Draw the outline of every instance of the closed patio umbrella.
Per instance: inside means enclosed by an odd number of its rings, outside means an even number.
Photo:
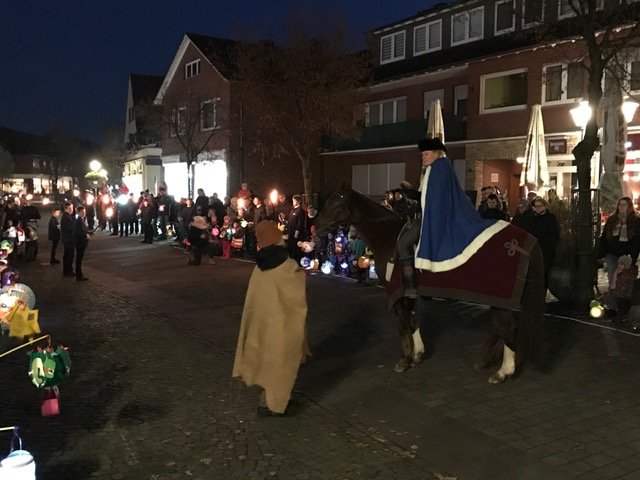
[[[541,186],[549,184],[549,175],[543,123],[541,105],[537,104],[532,106],[532,110],[529,125],[523,166],[520,178],[520,186],[526,186],[530,189],[538,190]]]
[[[445,138],[444,125],[443,120],[442,111],[439,99],[436,99],[431,102],[430,107],[430,112],[427,127],[427,138],[439,138],[445,144]]]

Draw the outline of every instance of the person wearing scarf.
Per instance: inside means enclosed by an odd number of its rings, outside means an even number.
[[[262,388],[258,410],[259,416],[276,416],[285,414],[300,365],[309,353],[306,338],[306,318],[307,312],[306,289],[306,275],[289,255],[280,230],[275,222],[265,220],[256,225],[257,248],[256,263],[250,279],[243,310],[232,375],[241,378],[248,386],[256,385]]]

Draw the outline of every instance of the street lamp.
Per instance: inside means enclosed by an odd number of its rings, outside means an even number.
[[[592,115],[592,109],[589,105],[588,101],[581,101],[578,106],[570,110],[570,113],[575,124],[575,125],[581,129],[582,138],[583,140],[586,127]]]
[[[89,166],[91,171],[97,173],[102,169],[102,165],[101,162],[95,159],[90,161]]]
[[[635,115],[636,110],[639,106],[638,102],[631,100],[627,99],[622,102],[621,107],[622,112],[624,117],[627,124],[632,122]]]

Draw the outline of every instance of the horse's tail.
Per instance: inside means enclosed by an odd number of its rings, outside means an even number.
[[[530,253],[530,259],[527,272],[526,282],[522,293],[520,318],[516,330],[516,339],[517,351],[521,354],[519,361],[525,361],[536,358],[540,352],[543,338],[544,320],[544,309],[546,293],[544,265],[541,251],[537,242]]]

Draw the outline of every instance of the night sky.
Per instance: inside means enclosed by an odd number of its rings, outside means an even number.
[[[124,123],[129,73],[164,75],[186,31],[225,38],[271,38],[278,40],[286,17],[295,6],[305,5],[308,11],[321,16],[321,8],[345,18],[353,37],[354,49],[364,47],[364,34],[367,30],[408,17],[439,2],[439,0],[320,0],[313,1],[291,0],[270,1],[248,0],[126,0],[0,0],[0,125],[32,133],[42,133],[52,127],[66,128],[87,139],[100,143],[104,126]]]

